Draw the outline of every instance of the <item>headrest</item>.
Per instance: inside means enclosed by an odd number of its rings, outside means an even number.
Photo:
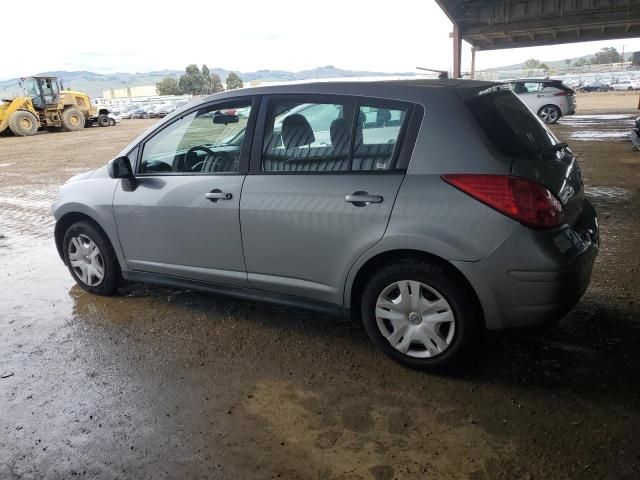
[[[337,118],[331,123],[330,128],[330,137],[331,143],[334,148],[338,150],[347,149],[349,145],[348,146],[351,130],[351,124],[344,118]]]
[[[349,146],[349,142],[351,131],[351,121],[344,118],[338,118],[331,123],[330,130],[330,137],[332,145],[336,150],[347,149]],[[363,124],[366,118],[364,114],[360,113],[358,124],[356,125],[355,140],[354,144],[357,147],[363,142]]]
[[[282,139],[285,149],[289,149],[312,144],[316,140],[312,129],[306,118],[300,114],[294,114],[285,118],[282,124]]]

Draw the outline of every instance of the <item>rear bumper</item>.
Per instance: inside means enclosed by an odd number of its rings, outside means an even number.
[[[559,321],[575,306],[589,285],[593,265],[599,246],[597,219],[591,204],[586,203],[580,225],[573,227],[566,226],[552,231],[535,231],[523,227],[508,238],[489,255],[479,262],[454,262],[474,287],[484,311],[485,322],[488,329],[497,329],[541,326]]]

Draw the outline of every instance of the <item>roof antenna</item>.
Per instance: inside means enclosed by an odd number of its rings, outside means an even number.
[[[431,68],[421,67],[417,66],[416,69],[421,70],[438,73],[438,78],[441,79],[448,79],[448,72],[445,70],[429,69]]]

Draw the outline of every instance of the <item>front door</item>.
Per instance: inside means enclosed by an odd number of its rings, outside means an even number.
[[[348,271],[358,257],[378,242],[384,234],[404,172],[396,168],[400,136],[411,106],[335,97],[324,98],[299,96],[294,99],[274,96],[269,100],[265,110],[261,143],[253,147],[251,172],[245,181],[241,202],[242,235],[249,283],[254,288],[341,304],[345,279]]]
[[[156,273],[235,286],[248,286],[240,236],[239,209],[240,196],[250,149],[253,118],[251,114],[251,99],[229,103],[212,105],[185,114],[163,128],[142,144],[136,169],[137,187],[131,192],[122,181],[114,195],[114,209],[120,242],[130,270]]]

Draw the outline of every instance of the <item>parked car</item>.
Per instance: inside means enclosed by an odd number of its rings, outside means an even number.
[[[613,89],[608,83],[600,82],[593,82],[587,84],[580,87],[580,92],[600,92],[609,91]]]
[[[155,118],[162,118],[174,111],[176,108],[175,104],[170,103],[167,103],[160,105],[155,109],[154,114]]]
[[[640,90],[640,82],[635,80],[627,79],[621,79],[618,83],[610,85],[612,89],[617,91]]]
[[[530,109],[540,117],[545,123],[550,124],[556,123],[563,116],[575,114],[576,106],[575,91],[570,87],[558,80],[540,79],[522,79],[509,82],[510,87]]]
[[[93,294],[110,295],[126,280],[197,289],[248,300],[270,302],[361,318],[372,342],[394,360],[413,367],[436,368],[463,361],[478,345],[485,329],[538,326],[559,320],[573,307],[587,287],[598,248],[598,227],[595,210],[586,199],[578,161],[569,147],[557,138],[512,91],[492,82],[451,80],[379,81],[375,82],[327,82],[259,87],[226,92],[193,101],[189,107],[158,122],[105,166],[73,177],[63,185],[53,206],[56,248],[78,286]],[[375,119],[392,119],[392,126]]]
[[[109,122],[109,126],[114,126],[120,123],[120,118],[116,115],[112,113],[110,113],[108,114]]]
[[[129,118],[136,119],[144,119],[149,118],[149,115],[147,111],[147,108],[139,108],[130,112],[130,114]]]

